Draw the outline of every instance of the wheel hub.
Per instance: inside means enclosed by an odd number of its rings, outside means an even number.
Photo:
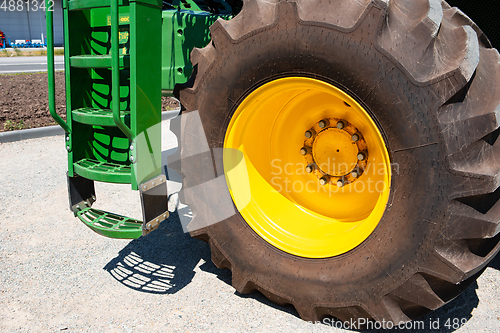
[[[234,112],[225,137],[224,147],[239,150],[245,161],[242,172],[238,172],[230,150],[224,152],[224,166],[227,184],[236,207],[247,224],[266,242],[290,254],[308,258],[325,258],[345,253],[362,243],[373,231],[382,217],[389,197],[391,172],[389,155],[382,136],[368,111],[353,98],[339,88],[315,79],[300,77],[288,77],[274,80],[259,87],[245,98]]]
[[[300,150],[306,161],[306,172],[315,175],[319,180],[321,185],[325,185],[329,184],[341,187],[354,182],[359,178],[367,166],[368,154],[366,142],[361,132],[354,126],[344,119],[329,118],[320,120],[311,128],[305,132],[304,146]]]

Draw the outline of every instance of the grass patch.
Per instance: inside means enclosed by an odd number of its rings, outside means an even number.
[[[7,131],[17,130],[21,130],[26,128],[26,126],[23,119],[22,119],[17,122],[11,120],[7,120],[4,125],[4,130]]]

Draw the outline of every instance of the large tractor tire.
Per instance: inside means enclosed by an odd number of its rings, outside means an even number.
[[[198,110],[210,148],[237,149],[244,155],[249,186],[236,186],[226,174],[226,180],[238,214],[190,233],[209,243],[215,266],[232,270],[232,285],[240,294],[257,290],[277,304],[292,304],[304,320],[315,321],[329,315],[344,320],[361,318],[398,323],[414,319],[440,307],[454,298],[476,279],[499,250],[500,180],[499,106],[500,102],[500,57],[481,30],[461,11],[440,0],[310,0],[306,1],[246,0],[240,14],[230,21],[219,20],[210,28],[212,40],[205,48],[192,50],[191,59],[195,67],[191,80],[177,89],[185,112]],[[214,165],[223,165],[223,158],[214,154]]]

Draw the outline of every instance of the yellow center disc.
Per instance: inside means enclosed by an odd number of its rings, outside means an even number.
[[[313,144],[313,153],[314,159],[321,170],[329,175],[338,176],[342,176],[347,174],[354,169],[357,163],[357,156],[358,150],[356,144],[352,140],[350,134],[340,129],[334,128],[329,128],[319,133]]]
[[[350,96],[335,86],[315,79],[299,77],[289,77],[272,81],[261,86],[246,97],[235,111],[227,130],[224,142],[224,166],[226,181],[236,207],[248,225],[261,237],[270,244],[290,254],[310,258],[322,258],[335,256],[347,252],[362,243],[375,229],[382,217],[389,199],[391,173],[389,156],[382,135],[368,112]],[[345,119],[362,133],[369,153],[366,168],[356,181],[341,187],[330,184],[322,185],[316,175],[306,172],[307,163],[300,151],[304,143],[304,133],[315,126],[321,119]],[[318,133],[310,153],[327,174],[340,175],[350,172],[357,162],[356,147],[348,134],[332,127]],[[335,160],[342,163],[331,163]]]

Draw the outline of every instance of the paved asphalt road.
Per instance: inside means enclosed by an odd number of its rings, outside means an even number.
[[[47,71],[47,58],[44,56],[33,56],[27,57],[16,56],[14,57],[0,57],[0,74],[8,74],[24,72],[38,72]],[[55,56],[55,70],[64,70],[64,56]]]
[[[302,321],[293,307],[274,305],[258,292],[242,296],[231,287],[231,273],[227,270],[217,269],[211,261],[208,245],[183,233],[176,212],[155,231],[149,235],[135,240],[114,240],[97,235],[75,218],[69,210],[65,174],[67,166],[63,135],[0,144],[0,332],[230,332],[350,332],[323,324],[313,324]],[[434,313],[419,320],[417,330],[393,330],[412,332],[498,332],[500,327],[500,257],[497,257],[479,278],[463,294]],[[97,208],[140,218],[139,196],[126,185],[96,183]],[[171,132],[164,131],[162,157],[170,154],[175,147],[176,139]],[[172,180],[175,175],[169,171],[169,192],[179,191],[179,183]]]

